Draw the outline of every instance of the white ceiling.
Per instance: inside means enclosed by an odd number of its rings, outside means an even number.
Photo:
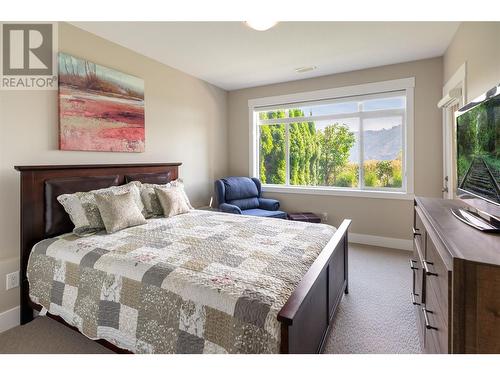
[[[261,32],[250,29],[243,22],[73,22],[76,26],[227,90],[232,90],[331,74],[439,56],[443,55],[458,27],[459,22],[281,22],[268,31]],[[310,65],[318,66],[316,70],[298,74],[294,69]]]

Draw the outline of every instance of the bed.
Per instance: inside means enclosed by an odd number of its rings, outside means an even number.
[[[33,320],[33,310],[48,309],[49,315],[118,352],[152,353],[320,353],[338,303],[347,291],[348,229],[350,221],[345,219],[337,229],[327,225],[296,222],[277,219],[258,218],[197,210],[170,218],[149,219],[147,224],[126,229],[110,235],[101,233],[87,237],[78,237],[69,233],[72,225],[55,199],[56,195],[99,188],[113,176],[113,184],[122,184],[132,176],[145,182],[156,174],[163,174],[172,180],[177,178],[179,163],[125,165],[25,166],[15,167],[21,174],[21,324]]]

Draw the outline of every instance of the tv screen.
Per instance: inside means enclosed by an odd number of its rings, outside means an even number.
[[[496,204],[500,204],[500,85],[460,110],[457,114],[457,160],[458,188],[459,192],[470,194]]]

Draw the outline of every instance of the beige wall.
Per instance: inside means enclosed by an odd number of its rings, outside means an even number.
[[[462,22],[456,33],[443,58],[444,82],[448,80],[464,62],[466,62],[467,78],[466,86],[467,94],[467,101],[471,101],[491,88],[500,83],[500,22]]]
[[[229,170],[231,175],[249,175],[249,138],[248,103],[249,99],[352,85],[411,77],[415,77],[415,138],[414,142],[415,154],[414,162],[415,176],[415,194],[426,196],[441,196],[442,166],[442,149],[441,114],[436,105],[441,96],[443,79],[442,74],[442,58],[430,59],[314,78],[234,91],[229,92],[228,110],[229,140]],[[410,239],[412,216],[412,201],[374,198],[361,198],[282,193],[268,193],[281,201],[284,210],[293,211],[311,211],[319,213],[328,212],[330,224],[338,225],[344,217],[353,219],[351,231],[355,233],[404,239]]]
[[[185,179],[187,192],[195,206],[207,204],[214,179],[227,174],[227,93],[207,83],[67,24],[59,24],[59,49],[64,52],[89,59],[94,62],[143,78],[145,83],[146,151],[139,154],[57,151],[58,118],[57,109],[57,92],[13,91],[0,91],[0,281],[0,313],[18,304],[18,288],[7,292],[4,287],[5,273],[18,270],[19,238],[19,174],[13,169],[13,165],[26,164],[122,163],[183,161],[179,174]]]

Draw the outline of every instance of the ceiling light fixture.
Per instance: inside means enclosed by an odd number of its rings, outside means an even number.
[[[295,69],[296,72],[299,73],[303,73],[311,71],[316,69],[318,67],[316,66],[303,66],[305,67],[300,67]]]
[[[245,21],[246,25],[251,28],[258,31],[265,31],[273,27],[278,23],[277,21],[265,20],[255,20],[251,21]]]

